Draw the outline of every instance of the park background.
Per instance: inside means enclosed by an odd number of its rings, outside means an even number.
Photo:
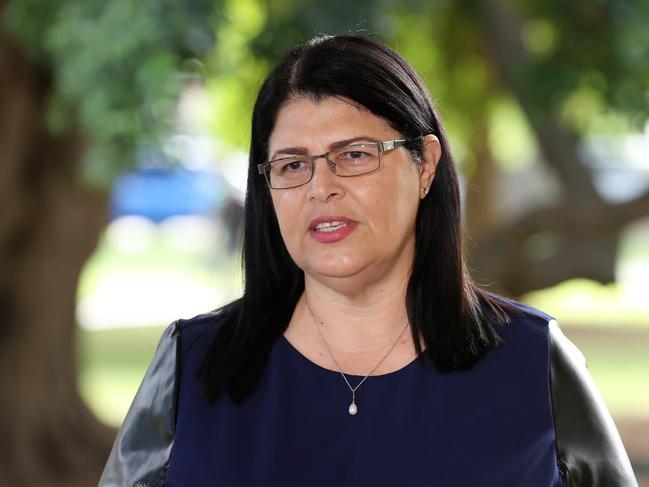
[[[618,425],[642,486],[649,477],[649,34],[649,4],[641,0],[510,1],[330,0],[316,3],[297,0],[58,0],[0,0],[0,446],[0,486],[95,486],[117,429],[136,391],[165,324],[217,308],[241,293],[240,234],[252,102],[265,73],[288,48],[317,34],[358,33],[382,39],[405,56],[421,74],[441,112],[461,174],[465,247],[473,277],[484,287],[540,308],[553,316],[584,353],[591,373]]]

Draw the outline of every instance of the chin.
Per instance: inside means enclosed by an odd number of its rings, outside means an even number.
[[[315,276],[319,276],[335,278],[341,278],[352,277],[360,273],[365,266],[356,263],[354,264],[349,263],[342,265],[326,265],[308,266],[305,271],[305,275]]]
[[[359,252],[359,249],[327,248],[320,248],[301,251],[299,260],[293,259],[297,266],[303,270],[305,274],[314,277],[319,276],[337,278],[353,277],[367,268],[370,263],[369,255]]]
[[[312,275],[317,275],[322,277],[333,278],[347,278],[352,277],[358,274],[358,272],[349,271],[333,270],[327,270],[325,271],[319,271],[309,274]]]

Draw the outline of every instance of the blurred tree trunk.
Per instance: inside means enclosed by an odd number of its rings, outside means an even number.
[[[491,61],[500,74],[502,81],[525,110],[530,124],[536,135],[544,160],[556,174],[563,187],[562,198],[550,207],[537,209],[516,220],[480,233],[480,241],[468,247],[472,268],[480,270],[473,273],[478,282],[495,282],[497,287],[491,289],[513,296],[518,296],[530,291],[550,286],[567,279],[581,277],[604,283],[613,282],[620,233],[630,223],[649,214],[649,192],[633,200],[619,204],[610,204],[603,200],[593,185],[593,177],[578,149],[579,138],[562,127],[557,113],[551,109],[542,115],[529,108],[534,106],[530,96],[531,87],[525,85],[517,73],[526,54],[520,38],[523,20],[507,1],[500,0],[488,0],[483,7],[482,27],[485,38],[489,40]]]
[[[479,117],[474,124],[473,150],[475,154],[475,163],[473,172],[468,180],[465,203],[466,212],[465,219],[468,241],[468,248],[474,247],[476,242],[480,240],[494,228],[502,224],[502,218],[498,213],[494,203],[497,198],[497,190],[496,186],[498,175],[497,167],[489,147],[488,138],[489,124],[485,117]]]
[[[20,49],[4,32],[0,31],[0,443],[0,487],[94,485],[107,456],[115,432],[97,420],[82,400],[77,389],[77,357],[75,343],[75,295],[80,270],[96,245],[99,234],[106,223],[107,205],[106,193],[85,188],[77,181],[78,165],[84,149],[83,138],[75,132],[53,137],[47,132],[44,121],[50,82],[47,70],[28,63]]]

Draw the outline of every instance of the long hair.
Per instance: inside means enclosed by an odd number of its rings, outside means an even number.
[[[241,298],[220,309],[224,319],[201,367],[207,401],[214,402],[225,388],[234,402],[241,404],[258,384],[273,344],[286,328],[304,288],[304,273],[293,262],[282,239],[267,184],[256,168],[268,159],[268,144],[279,110],[289,98],[302,96],[317,100],[333,96],[346,98],[384,119],[406,139],[432,133],[438,137],[443,151],[429,193],[420,203],[416,219],[415,254],[406,294],[406,306],[417,354],[422,355],[421,338],[436,369],[441,372],[471,368],[487,349],[501,344],[493,324],[509,322],[507,311],[516,311],[505,299],[479,288],[468,274],[462,252],[460,195],[457,174],[441,120],[421,79],[401,56],[385,45],[373,39],[361,36],[343,35],[339,36],[320,36],[288,53],[268,75],[259,91],[253,112],[244,226],[243,253],[244,292]],[[421,144],[408,147],[416,161],[421,156]]]

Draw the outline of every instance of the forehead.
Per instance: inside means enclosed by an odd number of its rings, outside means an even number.
[[[398,134],[384,119],[375,115],[365,108],[343,98],[331,97],[316,101],[306,97],[288,99],[279,111],[274,128],[269,139],[269,154],[286,146],[320,146],[355,137],[362,134],[378,139]]]

